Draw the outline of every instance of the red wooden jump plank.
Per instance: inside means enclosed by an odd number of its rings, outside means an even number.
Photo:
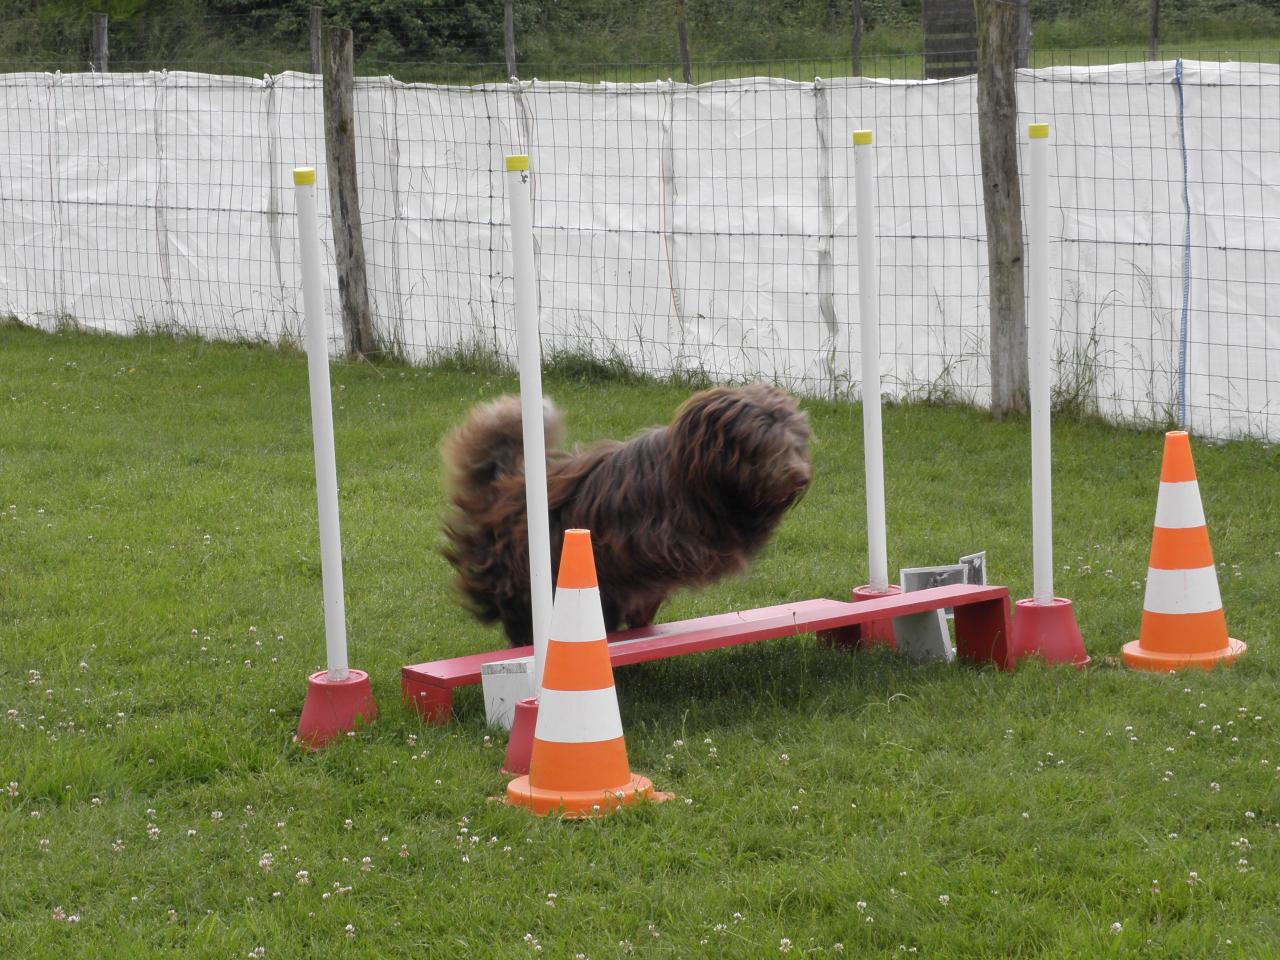
[[[423,678],[439,685],[456,686],[479,682],[481,666],[487,663],[503,661],[533,655],[533,646],[523,646],[406,666],[402,668],[402,676]]]
[[[744,623],[770,619],[785,611],[815,609],[826,609],[832,605],[843,608],[849,605],[831,600],[817,599],[666,623],[614,633],[609,638],[613,642],[643,638],[675,636],[694,631],[740,626]],[[533,655],[533,646],[522,646],[402,667],[402,676],[429,679],[438,685],[461,686],[480,682],[480,667],[487,663],[503,661]]]
[[[1007,587],[955,584],[855,603],[818,599],[655,625],[610,635],[611,663],[619,666],[761,640],[828,630],[863,622],[948,607],[1008,598]],[[435,686],[451,687],[479,683],[482,664],[533,655],[532,646],[525,646],[403,667],[402,677]]]
[[[1007,588],[963,585],[954,585],[854,603],[824,600],[771,608],[771,616],[701,626],[695,621],[685,621],[613,635],[610,639],[610,659],[614,667],[762,640],[831,630],[860,623],[951,606],[988,602],[1007,595]]]
[[[851,623],[850,616],[847,610],[830,610],[819,614],[770,617],[766,619],[741,620],[737,623],[692,630],[671,631],[663,635],[614,640],[609,645],[611,665],[620,666],[764,640],[816,632]],[[841,604],[849,608],[853,604]]]

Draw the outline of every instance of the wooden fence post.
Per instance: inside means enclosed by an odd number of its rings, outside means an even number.
[[[504,7],[504,45],[508,80],[517,77],[517,57],[515,40],[513,0],[505,0]]]
[[[325,28],[323,84],[324,123],[328,188],[339,290],[341,296],[346,350],[349,357],[360,358],[377,353],[369,306],[357,181],[353,95],[353,37],[350,28]]]
[[[1017,67],[1026,68],[1031,65],[1030,60],[1031,23],[1030,0],[1018,0],[1017,45]]]
[[[96,72],[103,73],[109,72],[109,15],[105,13],[94,13],[93,18],[93,68]]]
[[[689,84],[693,83],[690,59],[686,21],[686,5],[685,0],[679,0],[677,12],[677,27],[679,51],[682,67],[684,83]]]
[[[864,32],[864,23],[863,0],[852,0],[852,10],[853,28],[851,48],[851,72],[853,76],[862,76],[861,59],[861,49]]]
[[[978,61],[977,80],[977,107],[989,275],[991,410],[997,418],[1028,410],[1028,348],[1024,291],[1024,255],[1017,144],[1016,49],[1018,8],[1002,0],[976,0]]]
[[[311,6],[309,14],[309,32],[311,67],[311,73],[319,75],[322,71],[322,46],[323,12],[321,6]]]

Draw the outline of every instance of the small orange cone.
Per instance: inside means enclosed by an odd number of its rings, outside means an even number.
[[[1123,645],[1123,660],[1129,667],[1162,672],[1190,666],[1208,668],[1220,662],[1230,663],[1244,653],[1247,645],[1228,636],[1217,577],[1187,433],[1179,430],[1166,433],[1160,485],[1139,640]]]
[[[565,817],[587,818],[611,812],[621,805],[644,799],[658,801],[670,799],[673,794],[657,793],[648,778],[630,773],[606,636],[589,530],[569,530],[565,533],[528,774],[509,782],[506,802],[528,808],[539,816],[558,811]]]

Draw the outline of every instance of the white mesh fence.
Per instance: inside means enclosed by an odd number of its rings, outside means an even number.
[[[839,79],[804,83],[758,78],[697,85],[531,83],[454,87],[366,78],[356,84],[359,185],[375,328],[412,359],[477,348],[511,359],[515,347],[503,156],[530,153],[544,350],[584,352],[656,374],[695,370],[719,380],[767,378],[807,393],[844,396],[860,381],[851,130],[876,132],[883,383],[893,395],[988,402],[987,274],[973,78],[934,82]],[[1280,147],[1280,66],[1172,61],[1019,72],[1021,120],[1051,123],[1051,280],[1058,399],[1118,419],[1162,422],[1179,419],[1199,435],[1280,438],[1280,261]],[[175,330],[209,337],[299,338],[301,313],[291,169],[304,164],[318,167],[323,231],[328,229],[319,79],[294,72],[259,80],[189,73],[28,75],[0,75],[0,312],[48,325],[68,321],[103,331]],[[326,243],[333,348],[342,346],[331,245]]]

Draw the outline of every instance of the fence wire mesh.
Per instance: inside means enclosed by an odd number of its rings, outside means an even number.
[[[414,360],[477,350],[510,361],[515,349],[510,252],[502,157],[530,153],[544,348],[583,354],[657,375],[694,371],[718,381],[767,378],[811,394],[845,397],[861,381],[850,131],[870,127],[876,134],[882,378],[894,396],[986,403],[989,388],[986,252],[973,77],[936,82],[822,76],[801,81],[762,77],[711,82],[408,84],[383,76],[356,81],[356,117],[362,215],[374,319],[381,339]],[[1051,123],[1051,284],[1058,404],[1125,420],[1184,423],[1201,435],[1280,437],[1280,289],[1277,185],[1280,181],[1280,67],[1270,63],[1165,60],[1114,66],[1043,67],[1019,72],[1020,120]],[[300,164],[318,166],[322,231],[328,229],[320,79],[300,72],[253,78],[183,72],[96,74],[12,73],[0,77],[0,310],[26,320],[121,332],[159,328],[216,337],[299,339],[301,312],[290,170]],[[341,346],[335,281],[328,294],[335,350]]]

